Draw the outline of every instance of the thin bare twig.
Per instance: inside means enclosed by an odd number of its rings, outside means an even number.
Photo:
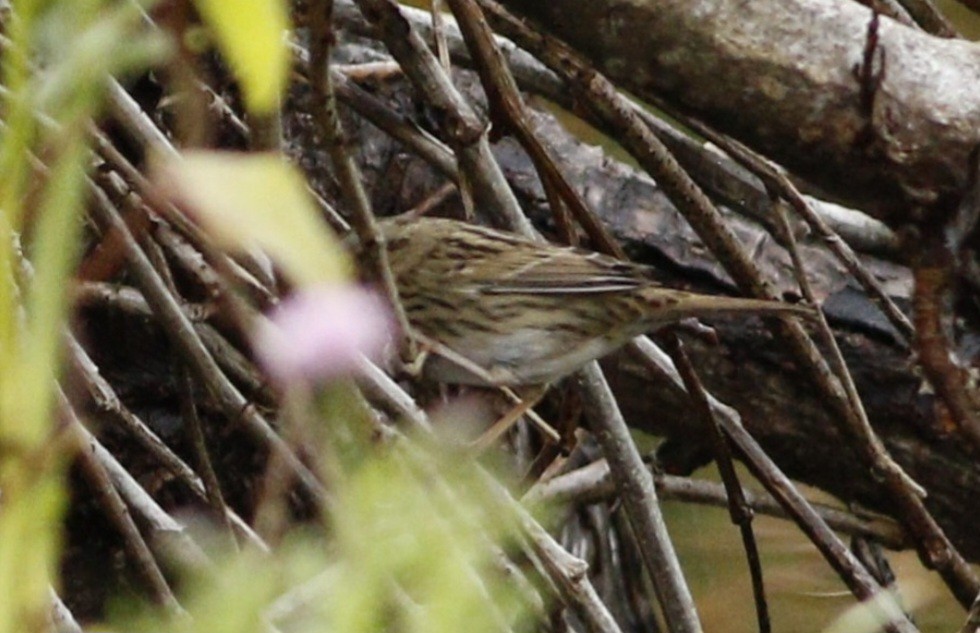
[[[82,471],[88,481],[94,495],[105,512],[107,518],[119,532],[126,550],[144,584],[153,600],[173,614],[179,614],[183,611],[169,586],[152,553],[144,540],[120,496],[112,484],[106,471],[89,449],[86,440],[88,435],[64,394],[59,388],[58,397],[59,414],[66,425],[68,434],[74,445]]]
[[[731,451],[721,427],[712,413],[707,393],[680,341],[676,335],[670,335],[672,357],[698,416],[702,421],[702,426],[709,436],[713,450],[715,462],[721,475],[729,501],[729,513],[732,523],[739,527],[749,568],[760,633],[768,633],[771,629],[771,624],[766,596],[758,547],[752,527],[753,514],[744,497],[732,458]]]
[[[401,14],[398,5],[388,0],[356,0],[365,18],[377,27],[385,44],[413,84],[434,108],[443,115],[442,130],[457,156],[461,175],[461,191],[472,190],[474,204],[481,210],[505,225],[524,235],[534,235],[533,227],[521,211],[520,206],[490,150],[486,125],[453,85],[450,78],[440,65],[419,34]]]
[[[547,193],[555,189],[561,204],[551,204],[554,213],[566,205],[594,243],[596,249],[621,259],[626,258],[622,248],[571,185],[557,159],[533,130],[532,121],[512,75],[479,6],[472,0],[447,0],[457,19],[458,24],[474,58],[489,102],[491,117],[495,124],[503,128],[496,134],[513,133],[535,165]]]
[[[393,310],[403,336],[401,346],[405,362],[413,362],[419,351],[398,293],[388,260],[384,237],[378,227],[365,190],[359,169],[348,151],[348,143],[340,118],[329,68],[330,52],[334,36],[332,22],[333,0],[320,0],[310,4],[311,41],[308,76],[313,96],[314,116],[327,147],[340,188],[365,256],[365,264],[373,278],[379,283]]]
[[[615,498],[616,488],[605,460],[599,460],[532,487],[521,500],[525,504],[549,503],[558,504],[587,504]],[[812,507],[834,531],[875,540],[894,551],[910,547],[909,538],[901,527],[891,518],[876,515],[862,516],[843,509],[811,502]],[[672,475],[653,473],[658,493],[663,499],[728,508],[730,504],[724,486],[715,482]],[[743,488],[742,495],[753,512],[787,520],[788,515],[773,497],[764,492]]]
[[[912,323],[890,298],[875,278],[858,259],[856,254],[812,207],[808,201],[780,168],[767,159],[736,140],[721,134],[693,119],[686,117],[684,122],[716,144],[733,158],[761,179],[769,190],[770,194],[783,198],[825,244],[858,282],[872,300],[908,342],[915,331]],[[781,212],[778,208],[779,200],[773,200],[772,209],[777,218]],[[788,228],[784,227],[779,230],[785,236]],[[786,220],[779,220],[779,225],[785,224]]]
[[[592,424],[592,430],[605,454],[636,534],[637,542],[655,589],[666,620],[672,631],[700,631],[700,624],[692,597],[666,529],[652,477],[645,467],[616,402],[597,364],[592,362],[574,376],[582,384],[585,394],[585,411]]]

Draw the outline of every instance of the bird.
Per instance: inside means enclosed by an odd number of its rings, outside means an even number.
[[[813,316],[813,307],[774,301],[701,294],[667,287],[653,280],[649,267],[577,248],[538,242],[521,236],[453,219],[399,216],[379,221],[394,282],[409,325],[436,349],[424,360],[424,374],[441,383],[504,387],[549,384],[616,350],[633,338],[687,318],[734,314]]]

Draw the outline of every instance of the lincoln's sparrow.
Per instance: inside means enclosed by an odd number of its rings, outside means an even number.
[[[813,314],[812,308],[770,301],[702,295],[663,287],[649,278],[646,267],[577,249],[537,243],[514,235],[449,219],[397,218],[381,221],[396,284],[410,324],[425,336],[486,371],[482,378],[442,355],[434,354],[426,363],[427,374],[442,382],[471,384],[520,385],[549,383],[614,350],[636,336],[685,318],[737,312]]]

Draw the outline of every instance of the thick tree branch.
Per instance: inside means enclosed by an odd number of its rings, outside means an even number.
[[[640,97],[659,100],[698,115],[712,125],[739,138],[790,167],[837,198],[862,207],[894,226],[908,218],[909,202],[931,205],[946,194],[958,194],[966,180],[969,153],[980,141],[980,45],[931,36],[881,16],[876,33],[878,85],[863,84],[852,70],[860,67],[870,35],[871,10],[856,3],[827,0],[690,1],[684,0],[583,2],[574,0],[506,0],[502,4],[543,24],[549,32],[571,44],[618,83]],[[861,97],[872,91],[873,104]]]

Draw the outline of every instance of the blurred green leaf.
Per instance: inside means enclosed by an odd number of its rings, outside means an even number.
[[[239,0],[232,2],[217,0],[196,0],[195,3],[204,20],[214,31],[220,47],[241,83],[247,107],[255,113],[266,113],[274,110],[287,79],[290,62],[290,57],[284,38],[289,23],[286,3],[281,0]]]
[[[335,481],[336,503],[331,506],[328,532],[301,531],[287,536],[285,543],[270,552],[223,556],[216,567],[181,583],[187,596],[180,598],[191,618],[163,621],[158,611],[148,609],[138,623],[124,623],[123,630],[184,633],[264,633],[272,628],[293,633],[382,633],[388,631],[428,633],[488,633],[510,628],[519,629],[525,613],[511,581],[493,565],[494,546],[506,548],[511,536],[493,501],[485,496],[471,463],[455,463],[433,453],[411,457],[398,446],[377,451],[349,468],[340,481]]]
[[[410,631],[445,633],[463,630],[474,633],[500,630],[499,616],[517,599],[510,586],[492,572],[490,543],[504,544],[508,539],[505,521],[493,512],[494,502],[484,495],[471,463],[454,463],[432,455],[421,459],[430,461],[420,472],[418,462],[394,451],[388,457],[372,459],[358,471],[341,492],[342,511],[334,517],[339,549],[345,566],[344,582],[335,588],[330,613],[331,630],[367,633],[401,627],[391,626],[394,620]]]
[[[0,596],[0,633],[22,633],[26,622],[38,622],[48,612],[48,589],[55,574],[60,544],[60,518],[65,502],[65,493],[59,478],[35,473],[36,481],[25,481],[22,477],[12,476],[8,463],[2,480],[8,485],[4,490],[4,502],[0,518]]]
[[[56,388],[61,366],[61,341],[68,305],[69,279],[80,250],[82,217],[86,192],[85,174],[91,165],[89,126],[99,112],[110,72],[145,64],[159,52],[159,40],[144,39],[139,10],[129,3],[78,0],[74,2],[14,2],[4,26],[7,37],[3,57],[3,132],[0,138],[0,255],[0,447],[0,597],[0,633],[43,630],[50,605],[50,587],[55,584],[65,498],[64,477],[73,443],[58,440],[54,411]],[[46,165],[39,167],[34,156],[41,157]]]
[[[171,195],[184,204],[222,245],[229,248],[242,249],[258,246],[267,252],[296,284],[304,285],[345,280],[350,277],[352,267],[335,234],[320,216],[306,188],[302,176],[278,156],[271,154],[240,154],[228,152],[193,151],[185,153],[183,159],[170,160],[156,170],[156,181]]]
[[[881,591],[874,598],[852,605],[839,615],[832,624],[824,629],[822,633],[874,633],[886,630],[889,621],[903,617],[904,613],[914,613],[922,605],[935,597],[935,590],[931,590],[920,582],[903,583],[901,597],[886,589]]]

